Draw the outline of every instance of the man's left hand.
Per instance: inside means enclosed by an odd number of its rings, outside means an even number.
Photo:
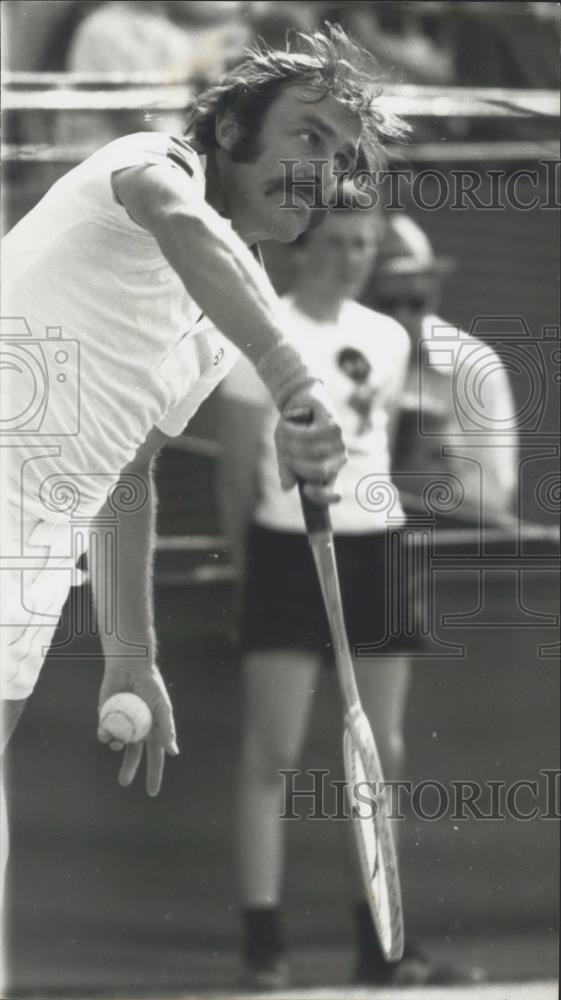
[[[125,787],[132,784],[140,764],[145,743],[147,765],[146,786],[149,796],[156,796],[160,790],[166,753],[174,756],[178,754],[172,706],[161,673],[155,665],[149,667],[131,661],[125,665],[120,661],[114,662],[108,661],[106,667],[99,698],[100,708],[112,695],[124,692],[131,692],[139,696],[150,708],[153,720],[151,730],[145,740],[125,746],[102,729],[98,730],[98,739],[117,751],[125,749],[118,782]]]

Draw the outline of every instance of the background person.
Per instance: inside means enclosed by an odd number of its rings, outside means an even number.
[[[160,74],[161,82],[184,82],[192,84],[194,93],[216,80],[238,60],[251,35],[240,18],[240,5],[236,3],[191,4],[162,0],[114,0],[94,6],[77,24],[66,41],[64,69],[74,73]],[[89,112],[79,115],[72,113],[57,116],[57,142],[92,145],[92,135],[100,146],[118,136],[141,129],[180,132],[184,130],[185,115],[180,112],[152,112],[149,116],[140,110],[116,113]],[[70,9],[69,17],[80,15],[80,10]]]
[[[248,985],[264,989],[287,984],[281,911],[285,825],[280,818],[284,786],[280,769],[295,767],[304,740],[322,665],[332,663],[331,642],[297,494],[288,498],[282,493],[275,468],[271,401],[242,358],[223,385],[221,490],[223,517],[238,570],[242,576],[241,647],[245,693],[245,719],[240,780],[238,849],[243,913],[245,977]],[[375,212],[349,209],[332,211],[322,227],[300,239],[295,258],[297,281],[284,300],[292,339],[320,372],[334,399],[347,441],[348,463],[338,485],[342,498],[333,514],[338,559],[351,644],[383,636],[385,625],[385,519],[360,508],[354,496],[359,480],[374,470],[389,474],[391,426],[407,371],[409,343],[403,327],[353,301],[372,265],[380,223]],[[371,718],[388,778],[401,774],[403,747],[402,723],[409,672],[408,654],[355,663],[364,707]],[[357,881],[357,981],[384,982],[394,977],[376,947],[370,915]]]
[[[438,314],[443,281],[453,265],[450,260],[436,257],[427,236],[413,219],[403,214],[388,213],[388,222],[371,277],[364,289],[362,301],[397,320],[408,332],[412,345],[407,379],[400,402],[400,412],[392,459],[392,470],[399,475],[398,484],[404,504],[418,510],[420,485],[426,485],[428,475],[449,474],[460,482],[464,497],[458,512],[465,521],[474,525],[512,523],[518,468],[518,452],[516,442],[516,406],[506,369],[492,347],[446,321]],[[483,396],[478,400],[473,390],[478,375]],[[470,451],[461,448],[468,442],[479,447]],[[470,378],[463,378],[472,366]]]

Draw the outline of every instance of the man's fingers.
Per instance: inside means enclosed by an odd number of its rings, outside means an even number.
[[[138,769],[142,757],[144,742],[140,742],[127,745],[124,754],[119,776],[119,784],[124,787],[129,786],[133,781]]]
[[[345,449],[342,442],[335,447],[321,435],[313,435],[294,438],[290,436],[279,435],[277,439],[277,451],[285,465],[300,477],[304,464],[315,480],[327,477],[335,477],[346,461]]]
[[[344,451],[343,439],[339,428],[336,424],[306,425],[294,424],[284,420],[280,423],[278,433],[284,444],[298,451],[307,451],[311,450],[322,455],[332,455],[334,451]]]
[[[112,751],[121,751],[125,745],[122,741],[116,739],[107,731],[101,728],[100,727],[97,734],[99,741],[106,745],[108,744]]]
[[[179,750],[177,743],[172,707],[167,700],[164,702],[160,702],[154,712],[154,724],[153,729],[155,738],[163,747],[165,751],[172,755],[179,755]]]
[[[333,464],[325,460],[320,462],[311,461],[305,458],[299,458],[291,463],[290,468],[299,480],[316,485],[332,487],[340,468],[339,463]]]
[[[303,486],[303,490],[306,496],[314,502],[320,505],[325,506],[337,503],[341,501],[341,495],[335,491],[330,486],[308,483]]]
[[[296,478],[287,465],[281,455],[278,455],[278,466],[281,485],[284,490],[289,490],[293,488],[297,482]]]
[[[295,423],[290,421],[290,414],[286,414],[279,422],[275,436],[281,485],[286,490],[291,489],[298,480],[311,486],[311,490],[305,493],[316,502],[326,505],[337,501],[338,497],[333,484],[346,459],[340,428],[333,422],[324,420],[309,424]]]
[[[322,471],[329,471],[336,475],[345,462],[345,453],[343,448],[335,453],[324,443],[319,441],[317,447],[311,442],[298,442],[294,445],[288,446],[283,442],[278,450],[286,463],[292,471],[296,467],[297,463],[306,462],[315,468],[322,467]]]
[[[165,751],[163,746],[159,743],[149,742],[147,745],[147,778],[146,785],[148,794],[153,797],[157,795],[160,789],[162,780],[165,757]]]

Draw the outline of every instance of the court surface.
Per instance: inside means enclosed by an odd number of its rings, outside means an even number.
[[[348,988],[341,990],[320,990],[278,992],[270,995],[281,1000],[285,998],[307,1000],[369,1000],[385,1000],[386,997],[395,1000],[441,1000],[448,998],[452,1000],[504,1000],[548,1000],[558,996],[555,983],[525,983],[463,988],[441,987],[410,988],[399,990],[393,988],[386,990],[379,988],[369,990]],[[231,997],[241,998],[250,997],[255,998],[255,994],[213,994],[213,1000],[227,1000]]]
[[[198,991],[172,995],[171,1000],[256,1000],[268,998],[272,1000],[555,1000],[558,996],[558,987],[554,981],[540,982],[495,984],[482,986],[454,987],[447,986],[431,987],[385,988],[381,987],[371,988],[347,987],[341,988],[297,989],[267,993],[227,992]],[[166,1000],[165,994],[158,994],[158,1000]],[[126,995],[119,994],[119,1000],[127,1000]],[[33,1000],[42,1000],[39,996]]]

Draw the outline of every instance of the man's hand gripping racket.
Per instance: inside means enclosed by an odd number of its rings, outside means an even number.
[[[388,961],[397,961],[402,957],[404,944],[403,918],[397,857],[389,815],[390,805],[372,729],[361,704],[344,620],[329,508],[317,504],[306,495],[300,482],[300,495],[307,533],[315,563],[333,642],[337,671],[345,710],[343,747],[348,796],[366,894],[382,950]],[[354,796],[356,790],[364,792],[367,786],[373,799],[368,806]],[[290,417],[294,422],[309,423],[309,412],[303,411]]]

